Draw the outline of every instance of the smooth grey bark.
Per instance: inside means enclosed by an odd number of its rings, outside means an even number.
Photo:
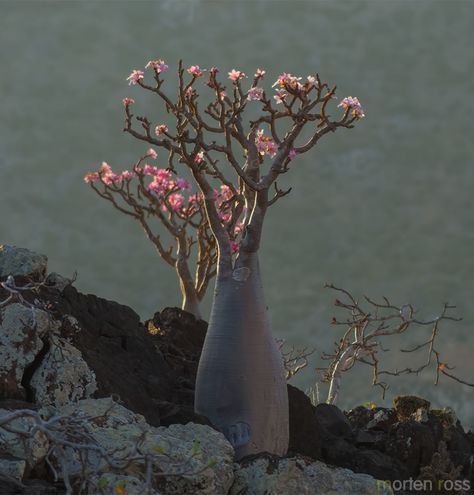
[[[207,416],[216,428],[223,432],[234,447],[237,458],[264,451],[280,455],[286,454],[289,438],[288,405],[287,387],[281,354],[272,334],[264,298],[257,253],[246,254],[244,262],[238,263],[238,267],[231,272],[218,273],[216,283],[213,306],[207,333],[199,365],[196,384],[195,409],[197,413]]]

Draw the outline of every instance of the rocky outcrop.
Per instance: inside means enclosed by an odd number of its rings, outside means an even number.
[[[47,269],[47,256],[33,252],[27,249],[9,245],[0,245],[0,278],[5,278],[9,276],[24,278],[36,281],[42,281],[46,277]]]
[[[0,398],[21,399],[27,399],[29,390],[25,388],[24,378],[29,368],[34,362],[45,346],[45,340],[52,330],[53,322],[49,314],[42,310],[14,302],[1,310],[0,315]]]
[[[283,458],[265,454],[247,457],[241,461],[240,466],[235,472],[235,481],[229,495],[311,495],[315,494],[326,495],[346,494],[361,495],[391,494],[392,490],[368,475],[362,474],[356,474],[349,470],[345,469],[329,467],[323,463],[299,456],[288,458]]]
[[[123,469],[109,469],[101,452],[110,452],[109,458],[119,462],[140,443],[140,451],[153,452],[162,470],[171,469],[174,461],[182,468],[182,460],[190,456],[191,474],[175,472],[173,476],[159,476],[154,486],[155,493],[315,493],[371,493],[376,479],[393,480],[422,477],[459,476],[474,485],[474,433],[466,433],[451,410],[432,410],[428,401],[411,396],[397,398],[393,409],[358,407],[346,413],[334,406],[323,404],[315,406],[303,392],[289,384],[290,454],[283,458],[261,455],[247,458],[233,465],[233,452],[221,434],[208,427],[209,421],[193,412],[195,376],[207,328],[206,323],[177,308],[166,308],[144,324],[132,309],[114,302],[78,292],[69,280],[55,274],[45,277],[41,258],[23,270],[2,272],[0,294],[0,419],[19,409],[41,410],[42,419],[64,417],[65,424],[83,426],[83,432],[95,446],[88,454],[91,469],[87,493],[118,493],[116,487],[130,493],[143,493],[147,478],[145,461],[134,462]],[[47,452],[52,452],[50,440],[39,427],[27,439],[0,425],[0,493],[63,494],[64,483],[59,486],[53,483],[53,461],[46,463]],[[80,460],[74,449],[63,448],[61,454],[73,481],[79,476]],[[11,423],[22,431],[35,427],[35,416],[27,414]],[[13,248],[0,251],[0,267],[16,265],[1,258],[22,259],[23,251],[16,255]],[[206,464],[215,451],[224,460],[214,465]],[[446,465],[447,474],[437,472]],[[57,474],[63,470],[56,464]]]

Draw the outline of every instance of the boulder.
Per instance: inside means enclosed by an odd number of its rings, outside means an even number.
[[[63,472],[59,465],[64,466],[71,479],[80,475],[85,468],[96,481],[108,473],[116,473],[118,468],[122,477],[132,477],[143,483],[146,477],[146,467],[143,459],[127,462],[128,457],[140,454],[150,456],[160,473],[155,484],[155,489],[161,494],[190,494],[201,495],[208,494],[223,495],[227,493],[233,481],[233,449],[222,434],[207,426],[191,423],[166,427],[152,427],[147,424],[144,417],[130,411],[110,398],[87,399],[58,408],[44,408],[39,412],[45,417],[59,414],[74,419],[82,436],[73,437],[96,447],[90,450],[86,458],[80,458],[77,449],[66,447],[62,456],[55,459],[59,473]]]
[[[9,276],[25,278],[36,281],[43,281],[46,275],[47,269],[47,256],[33,252],[27,249],[9,245],[0,245],[0,278],[5,278]]]
[[[288,385],[289,411],[289,453],[296,453],[316,459],[321,459],[322,429],[315,412],[316,408],[311,402],[310,398],[302,391],[292,385]]]
[[[36,423],[33,417],[28,414],[29,410],[33,414],[34,410],[29,408],[29,405],[18,401],[0,401],[0,421],[4,420],[9,417],[25,412],[25,414],[15,418],[5,423],[5,427],[0,427],[0,475],[7,477],[8,476],[20,480],[26,476],[41,463],[43,462],[48,452],[49,446],[49,442],[46,436],[41,431],[37,431],[32,435],[25,437],[13,430],[18,430],[28,432],[34,427]]]
[[[47,344],[48,350],[31,377],[30,386],[34,394],[34,399],[37,404],[42,406],[49,405],[61,406],[68,403],[91,397],[97,391],[96,376],[84,360],[80,351],[63,338],[52,335]]]
[[[249,456],[241,460],[238,467],[235,471],[235,481],[228,495],[302,495],[371,494],[389,494],[393,493],[383,482],[379,482],[367,474],[356,474],[349,470],[330,467],[323,463],[300,456],[288,458],[280,458],[266,453],[254,456]]]
[[[45,346],[43,339],[54,329],[54,322],[48,313],[42,310],[16,303],[12,303],[3,308],[0,314],[0,399],[30,399],[28,387],[28,370],[32,367]]]

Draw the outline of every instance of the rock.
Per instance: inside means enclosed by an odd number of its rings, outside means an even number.
[[[44,460],[48,452],[49,447],[49,443],[43,432],[37,431],[31,436],[25,438],[17,433],[0,427],[0,459],[4,460],[0,463],[3,469],[0,473],[5,476],[11,476],[11,469],[17,469],[17,480],[26,476]],[[30,431],[35,424],[34,418],[27,416],[22,416],[11,420],[7,424],[9,427],[26,432]],[[20,408],[18,409],[14,406],[8,409],[0,408],[0,420],[8,417],[21,411],[29,412],[29,409]],[[2,406],[6,404],[2,400]],[[13,463],[4,461],[14,461]],[[25,461],[23,465],[21,461]]]
[[[249,456],[241,460],[240,465],[235,472],[235,481],[228,495],[292,495],[355,494],[391,494],[391,490],[370,476],[363,474],[356,474],[349,470],[330,467],[321,462],[313,461],[308,458],[297,456],[289,458],[281,458],[267,454],[261,454],[256,456]]]
[[[93,475],[101,477],[104,473],[115,472],[118,468],[114,468],[101,452],[105,452],[113,462],[121,465],[120,476],[132,476],[143,482],[145,478],[145,466],[143,461],[124,462],[128,455],[134,455],[138,447],[140,453],[153,456],[158,471],[171,474],[159,477],[155,487],[161,494],[191,494],[199,495],[210,494],[223,495],[227,493],[233,481],[233,449],[222,434],[207,426],[191,423],[166,427],[150,427],[143,416],[135,414],[109,398],[105,399],[86,399],[73,404],[69,404],[58,409],[46,408],[40,412],[45,416],[59,414],[78,419],[83,418],[82,426],[88,442],[99,447],[89,451],[86,468]],[[83,467],[76,452],[67,446],[63,455],[63,460],[71,477],[78,475],[82,472]],[[212,467],[208,467],[213,458],[215,463]]]
[[[47,256],[33,252],[27,249],[9,245],[0,245],[0,278],[8,277],[10,274],[14,277],[24,277],[36,281],[41,281],[45,278],[47,270]]]
[[[429,464],[435,451],[437,446],[435,442],[430,428],[426,425],[411,420],[406,422],[400,422],[395,424],[390,431],[386,446],[386,453],[392,457],[401,461],[407,470],[409,477],[416,477],[419,472],[421,467]]]
[[[289,411],[289,425],[290,433],[289,452],[301,454],[316,459],[321,459],[321,454],[322,430],[319,422],[316,416],[315,409],[308,396],[302,391],[291,385],[288,385]]]
[[[21,482],[8,477],[0,475],[0,495],[65,495],[64,487],[40,480],[24,480]]]
[[[329,435],[341,438],[352,439],[354,435],[350,422],[341,410],[335,405],[320,403],[315,408],[315,414],[318,421],[321,426]]]
[[[399,420],[403,420],[410,419],[412,415],[416,414],[419,409],[423,409],[428,412],[430,408],[430,402],[424,399],[414,396],[398,396],[393,399],[394,408]]]
[[[34,393],[34,401],[41,406],[48,405],[62,406],[68,403],[91,397],[97,389],[96,378],[94,373],[83,359],[80,351],[73,346],[64,338],[54,336],[49,339],[47,352],[30,380],[30,386]]]
[[[125,476],[109,473],[107,473],[101,476],[95,476],[88,480],[88,485],[86,489],[88,495],[96,495],[100,493],[112,493],[116,494],[121,493],[128,495],[144,495],[145,493],[148,495],[160,495],[158,491],[152,489],[151,491],[146,492],[146,485],[144,481],[132,476]]]
[[[62,292],[66,287],[71,285],[73,281],[74,280],[70,279],[64,277],[57,273],[53,272],[47,275],[45,282],[46,284],[47,285],[56,289]]]
[[[41,310],[30,308],[18,303],[14,303],[6,306],[0,313],[0,398],[17,399],[23,399],[28,398],[28,390],[24,388],[28,385],[27,372],[30,366],[34,366],[34,362],[40,354],[44,346],[43,338],[54,329],[54,324],[49,314]]]
[[[3,454],[0,458],[0,476],[3,476],[15,479],[16,480],[21,480],[24,475],[26,467],[26,462],[24,459],[20,459],[10,456]]]
[[[94,396],[99,398],[113,395],[120,398],[125,406],[136,413],[144,415],[150,425],[160,425],[160,404],[163,400],[168,403],[190,405],[189,397],[184,401],[178,373],[171,369],[161,354],[156,348],[152,337],[141,323],[138,315],[129,307],[91,295],[80,294],[73,286],[68,286],[60,293],[54,290],[45,290],[44,298],[50,300],[53,314],[63,322],[61,332],[71,336],[71,343],[81,354],[89,369],[95,374],[97,389]],[[75,323],[71,326],[71,317]]]

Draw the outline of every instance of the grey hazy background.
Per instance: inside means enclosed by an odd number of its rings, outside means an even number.
[[[144,318],[167,305],[176,305],[179,297],[174,274],[157,256],[137,225],[100,200],[82,182],[83,175],[105,160],[119,169],[127,168],[145,147],[122,132],[122,97],[133,96],[142,111],[158,114],[158,108],[136,88],[128,88],[125,79],[133,68],[142,68],[149,59],[163,58],[171,65],[170,78],[179,57],[187,64],[216,65],[225,73],[235,67],[251,73],[259,66],[268,70],[267,88],[282,70],[303,76],[318,71],[326,81],[338,84],[338,95],[358,95],[368,115],[354,130],[337,132],[320,143],[314,151],[298,159],[286,180],[294,192],[271,210],[265,229],[262,258],[267,300],[276,334],[294,344],[329,350],[337,335],[329,323],[334,295],[322,287],[329,280],[360,295],[387,296],[397,303],[412,302],[427,319],[437,313],[445,300],[457,304],[462,323],[444,325],[440,348],[459,374],[473,382],[474,218],[472,212],[473,161],[474,53],[474,4],[470,1],[235,1],[30,1],[0,1],[0,242],[17,244],[49,255],[50,269],[67,276],[78,270],[77,288],[128,304]],[[358,370],[343,382],[341,406],[349,407],[371,400],[387,405],[394,393],[421,393],[439,406],[452,405],[466,422],[474,425],[473,390],[447,381],[435,389],[432,374],[396,379],[385,403],[370,386],[368,370]],[[313,367],[321,363],[314,357],[309,368],[294,381],[304,389],[314,381]],[[400,355],[386,353],[386,365],[402,366]],[[385,344],[394,351],[400,342]]]

